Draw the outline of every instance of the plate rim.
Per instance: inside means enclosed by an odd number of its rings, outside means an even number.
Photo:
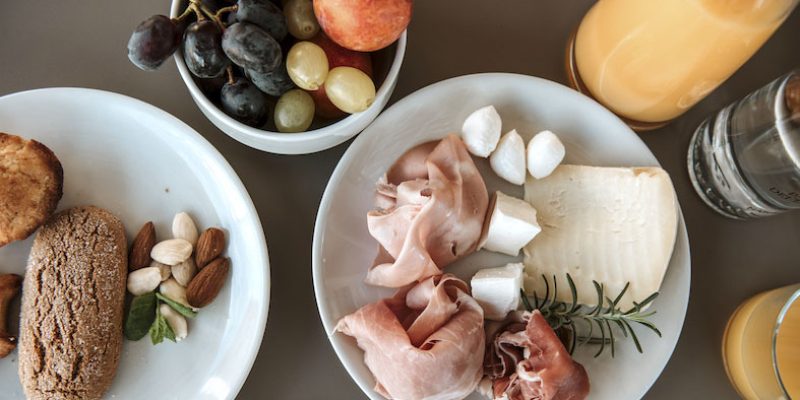
[[[249,193],[238,175],[222,154],[202,135],[189,125],[173,115],[149,103],[134,97],[106,90],[91,88],[63,86],[31,89],[15,92],[0,96],[0,108],[6,102],[29,96],[35,97],[56,94],[77,94],[81,96],[110,99],[126,108],[136,109],[174,127],[171,134],[189,139],[200,150],[205,152],[225,173],[227,177],[239,193],[247,214],[252,216],[253,228],[263,233],[256,238],[257,246],[256,250],[265,261],[264,270],[263,294],[264,298],[263,305],[259,311],[259,317],[255,324],[257,329],[252,344],[248,350],[247,360],[239,364],[241,367],[229,374],[228,378],[232,379],[227,399],[235,399],[250,374],[263,342],[271,299],[271,266],[265,234],[256,208]]]
[[[430,92],[434,92],[443,86],[452,85],[458,82],[492,78],[527,80],[540,85],[555,87],[566,90],[592,107],[599,109],[625,126],[630,137],[645,147],[660,168],[661,164],[644,141],[617,116],[593,99],[569,87],[554,81],[530,75],[502,72],[486,72],[456,76],[433,83],[413,91],[384,110],[351,144],[340,159],[326,185],[315,220],[312,248],[312,279],[318,314],[329,342],[335,353],[340,364],[347,372],[350,378],[368,398],[372,398],[371,389],[357,379],[348,363],[344,362],[344,351],[334,340],[334,326],[327,322],[332,319],[321,303],[324,298],[321,259],[322,247],[324,242],[323,233],[327,226],[327,219],[325,215],[329,213],[334,189],[331,184],[341,181],[346,164],[350,163],[369,136],[374,135],[368,129],[386,113],[399,106],[412,101],[417,97]],[[644,396],[652,387],[662,374],[677,348],[685,324],[691,290],[691,249],[683,213],[675,190],[675,199],[679,218],[672,258],[680,242],[685,243],[685,250],[687,273],[687,289],[685,298],[680,299],[682,311],[678,331],[670,351],[663,364],[659,366],[660,372],[653,377],[640,395]]]

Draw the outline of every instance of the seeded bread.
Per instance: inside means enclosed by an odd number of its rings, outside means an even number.
[[[25,239],[52,215],[62,195],[63,171],[60,162],[51,150],[44,145],[33,140],[26,140],[16,136],[0,132],[0,247],[13,241]]]
[[[77,399],[100,399],[109,387],[115,375],[121,352],[124,299],[127,274],[126,240],[123,226],[119,219],[106,210],[90,206],[65,210],[53,216],[38,232],[31,250],[23,290],[19,346],[19,376],[28,399],[68,400]]]

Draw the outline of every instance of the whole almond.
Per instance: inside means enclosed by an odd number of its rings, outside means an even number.
[[[194,246],[197,242],[199,235],[196,225],[191,217],[186,212],[182,212],[175,215],[172,225],[172,229],[173,237],[186,240]]]
[[[159,268],[159,269],[161,273],[161,280],[162,282],[170,278],[172,273],[172,267],[168,265],[161,263],[157,261],[153,261],[150,263],[150,267],[154,267]]]
[[[228,258],[217,258],[200,271],[189,284],[187,288],[187,299],[190,305],[194,307],[201,308],[211,303],[216,297],[224,285],[230,268],[230,263]]]
[[[185,287],[187,286],[197,273],[197,268],[193,259],[190,256],[188,259],[176,265],[172,266],[171,271],[172,275],[177,281],[181,285]]]
[[[150,255],[152,259],[164,264],[172,266],[181,263],[190,257],[192,252],[192,244],[183,239],[169,239],[157,243],[151,250]]]
[[[205,230],[199,238],[197,242],[195,257],[195,261],[196,265],[199,269],[203,269],[207,264],[221,255],[225,247],[225,234],[221,229],[213,227]]]
[[[144,224],[136,236],[131,246],[129,257],[129,266],[131,271],[150,266],[151,258],[150,254],[156,242],[155,230],[152,222],[149,221]]]

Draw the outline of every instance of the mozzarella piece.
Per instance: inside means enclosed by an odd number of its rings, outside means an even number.
[[[544,179],[528,179],[525,186],[525,198],[537,209],[539,221],[544,228],[541,234],[524,248],[526,272],[532,278],[525,283],[528,292],[544,293],[543,274],[550,279],[555,275],[559,289],[568,287],[566,273],[570,274],[575,283],[581,304],[595,305],[596,299],[593,280],[603,284],[609,297],[614,298],[629,281],[631,286],[621,300],[620,306],[624,309],[631,307],[634,301],[641,301],[659,289],[670,260],[676,236],[678,218],[674,190],[668,174],[660,168],[614,168],[562,165]],[[558,300],[571,301],[570,290],[558,290]]]
[[[512,263],[502,267],[482,269],[475,274],[471,280],[472,295],[484,310],[484,318],[497,321],[503,320],[510,311],[514,311],[519,307],[521,291],[523,283],[523,263]]]
[[[485,219],[483,231],[478,250],[484,248],[488,250],[514,256],[519,255],[520,250],[534,238],[541,230],[537,220],[537,213],[533,206],[526,201],[509,196],[497,190],[489,206],[489,213]]]
[[[563,144],[553,132],[546,130],[534,136],[527,145],[527,166],[528,170],[533,177],[539,179],[543,178],[551,174],[554,169],[563,161],[565,154],[565,148]]]
[[[514,184],[519,185],[524,184],[526,175],[525,148],[525,144],[522,138],[515,130],[511,130],[500,138],[496,150],[490,155],[490,164],[494,172],[500,177]]]
[[[501,119],[494,106],[490,105],[475,111],[467,117],[462,126],[462,136],[465,144],[469,152],[474,155],[480,157],[488,157],[497,146],[500,137],[502,125]]]

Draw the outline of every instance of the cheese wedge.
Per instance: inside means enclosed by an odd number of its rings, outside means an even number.
[[[547,276],[552,290],[554,275],[558,286],[558,300],[570,302],[571,297],[566,278],[566,272],[574,279],[579,296],[579,303],[595,306],[597,298],[592,280],[604,284],[608,298],[615,298],[628,281],[631,285],[619,305],[623,310],[631,307],[634,301],[641,301],[659,289],[670,260],[675,241],[678,218],[674,190],[669,176],[663,169],[655,167],[631,168],[619,168],[561,165],[550,175],[542,179],[528,178],[525,185],[525,199],[536,208],[542,232],[524,248],[526,272],[526,291],[544,294],[543,274]]]

